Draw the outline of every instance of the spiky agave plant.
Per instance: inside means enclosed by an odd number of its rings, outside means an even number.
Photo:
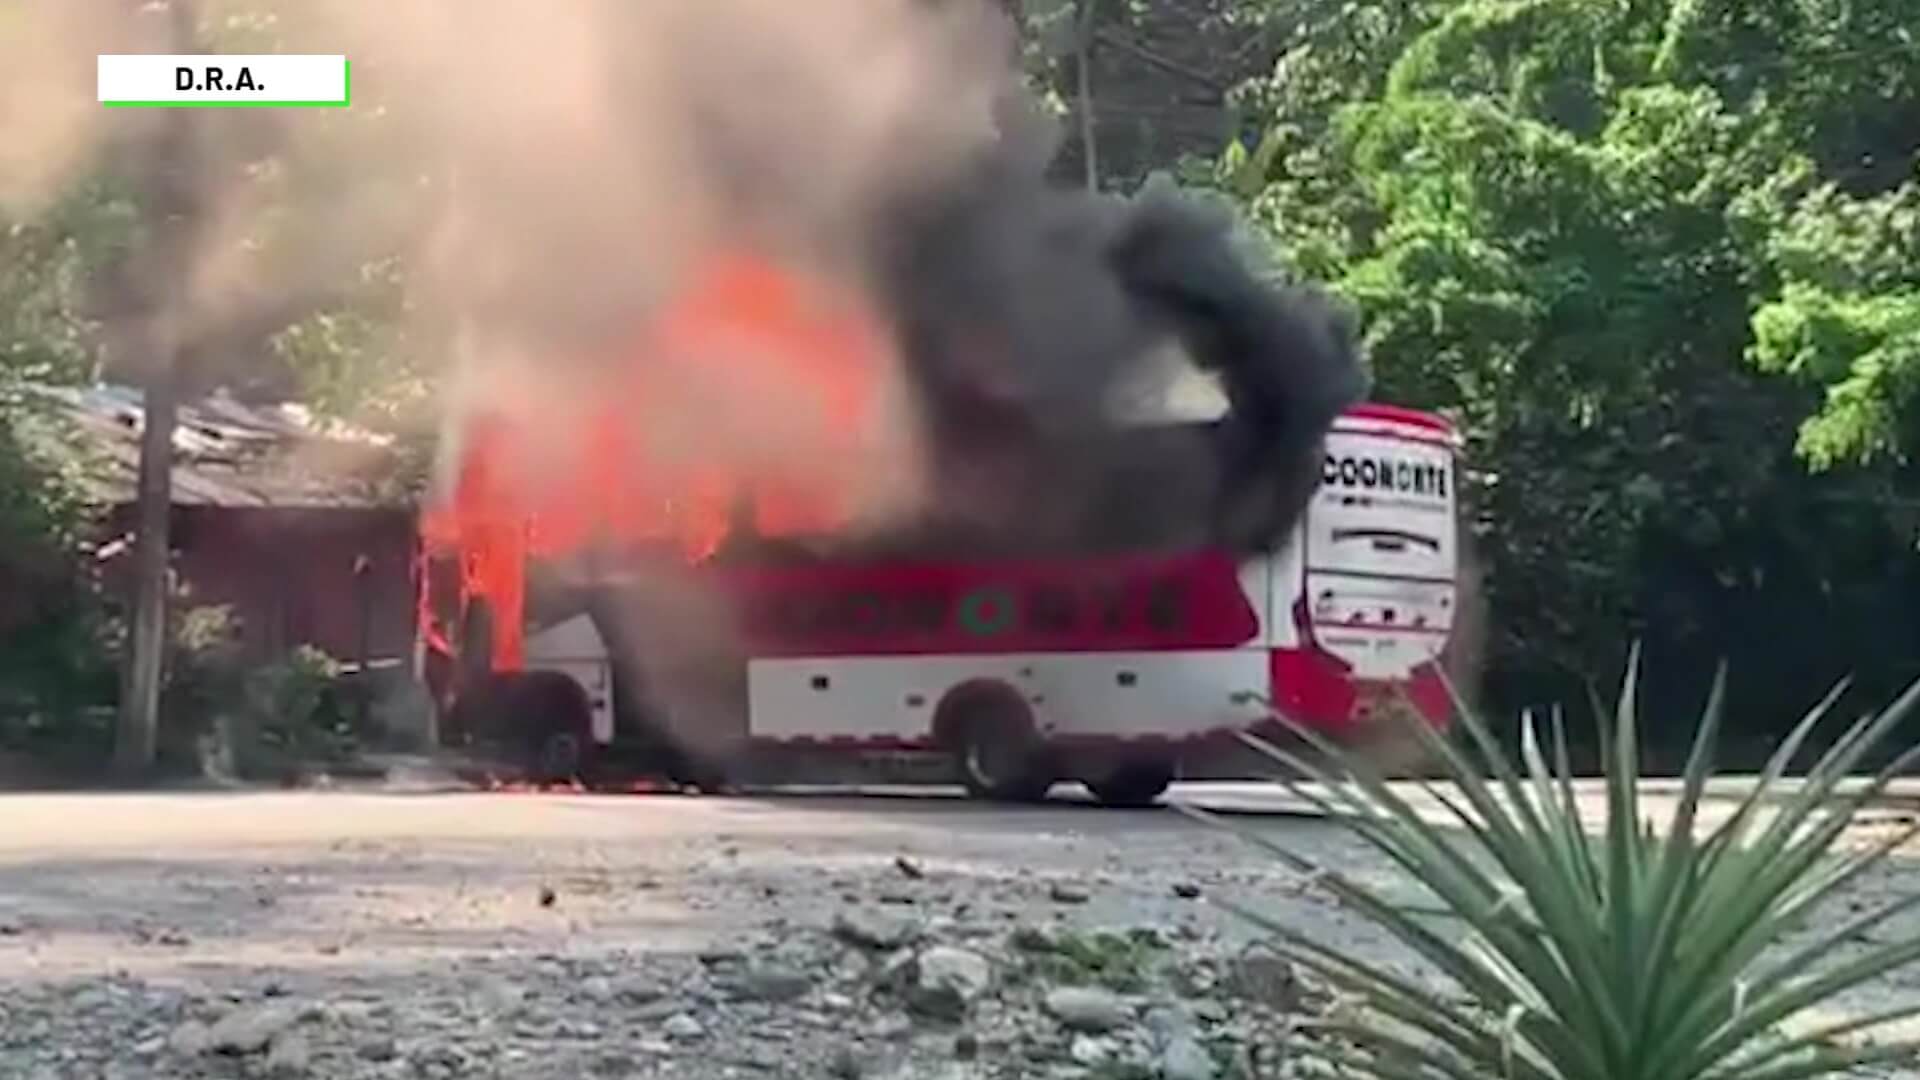
[[[1237,828],[1404,944],[1456,985],[1444,995],[1252,908],[1233,908],[1266,930],[1295,962],[1364,1007],[1307,1024],[1315,1033],[1297,1057],[1326,1073],[1404,1080],[1796,1080],[1913,1058],[1916,1045],[1847,1042],[1875,1026],[1920,1013],[1920,1003],[1890,1007],[1788,1036],[1781,1023],[1920,957],[1920,939],[1849,956],[1842,946],[1920,902],[1920,892],[1821,932],[1807,945],[1786,950],[1782,938],[1804,924],[1819,904],[1920,831],[1916,825],[1861,850],[1833,850],[1856,810],[1880,794],[1920,751],[1909,751],[1871,776],[1844,784],[1920,698],[1918,683],[1887,710],[1849,726],[1795,786],[1780,781],[1841,693],[1838,687],[1790,732],[1727,819],[1709,829],[1698,818],[1724,702],[1724,670],[1716,681],[1691,751],[1672,819],[1658,832],[1641,815],[1635,710],[1637,653],[1610,726],[1603,718],[1605,822],[1584,821],[1569,767],[1564,727],[1556,714],[1547,725],[1546,748],[1534,717],[1523,718],[1522,765],[1517,768],[1481,719],[1457,701],[1464,740],[1486,764],[1418,723],[1416,736],[1445,774],[1445,784],[1423,783],[1443,823],[1431,821],[1364,760],[1294,726],[1316,754],[1298,754],[1249,735],[1249,743],[1307,781],[1286,780],[1296,793],[1346,824],[1440,899],[1443,921],[1408,910],[1335,870],[1321,867],[1261,835]]]

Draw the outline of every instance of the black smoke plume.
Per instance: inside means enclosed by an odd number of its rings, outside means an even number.
[[[947,184],[887,209],[875,262],[880,290],[897,324],[932,466],[928,510],[905,547],[1034,553],[1102,549],[1155,549],[1210,543],[1245,552],[1272,547],[1296,523],[1315,484],[1321,442],[1333,418],[1368,389],[1349,318],[1321,294],[1264,279],[1236,247],[1232,216],[1215,205],[1157,185],[1130,199],[1055,186],[1046,177],[1050,132],[1011,109],[994,149]],[[1115,410],[1133,386],[1151,386],[1170,346],[1219,387],[1228,406],[1208,423],[1140,425]]]

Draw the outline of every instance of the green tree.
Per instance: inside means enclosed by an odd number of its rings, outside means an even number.
[[[1268,80],[1245,91],[1268,115],[1265,133],[1218,158],[1211,181],[1238,195],[1296,273],[1329,281],[1359,307],[1381,396],[1454,412],[1467,439],[1481,551],[1490,563],[1491,659],[1502,672],[1581,677],[1618,662],[1611,645],[1637,630],[1676,650],[1709,648],[1742,638],[1741,620],[1765,611],[1785,637],[1844,615],[1831,601],[1859,579],[1858,551],[1900,551],[1901,474],[1850,470],[1809,479],[1793,456],[1796,444],[1820,461],[1854,460],[1893,445],[1912,385],[1902,363],[1915,355],[1916,232],[1909,189],[1871,190],[1920,135],[1892,119],[1914,115],[1916,58],[1898,31],[1900,0],[1850,6],[1669,1],[1487,0],[1427,4],[1382,0],[1304,25]],[[1766,377],[1763,370],[1793,371],[1813,386]],[[1834,70],[1848,56],[1864,70]]]
[[[1920,183],[1910,182],[1874,196],[1851,196],[1829,181],[1790,200],[1754,199],[1763,265],[1778,283],[1754,314],[1751,358],[1763,370],[1791,377],[1822,389],[1822,408],[1800,428],[1799,448],[1820,469],[1846,463],[1907,463],[1920,442],[1920,221]]]
[[[86,555],[98,508],[87,503],[88,473],[97,464],[85,456],[42,390],[49,386],[83,384],[98,377],[100,323],[90,304],[92,276],[123,255],[134,236],[135,213],[125,187],[98,175],[70,185],[56,197],[33,207],[0,207],[0,746],[66,750],[91,741],[96,752],[104,746],[105,729],[74,730],[75,717],[89,706],[110,705],[115,693],[111,654],[113,628]]]
[[[30,209],[0,219],[6,257],[0,260],[0,396],[6,438],[48,421],[27,385],[108,377],[139,383],[148,391],[142,444],[137,583],[121,741],[127,766],[139,770],[151,761],[167,617],[164,611],[170,471],[166,464],[176,401],[224,385],[243,396],[307,394],[334,412],[391,412],[417,394],[418,366],[403,366],[397,379],[372,364],[371,353],[398,338],[399,252],[425,188],[418,176],[364,169],[382,145],[403,138],[376,95],[361,93],[354,109],[339,111],[120,114],[89,128],[91,155],[79,155],[82,178]],[[93,12],[89,32],[177,46],[174,51],[277,52],[314,39],[307,8],[258,0],[174,0]],[[66,464],[21,456],[3,465],[18,480],[13,501],[32,503],[0,527],[60,537],[51,508],[69,506],[57,476]],[[36,47],[17,36],[0,41],[10,47]],[[29,174],[48,172],[26,159]]]

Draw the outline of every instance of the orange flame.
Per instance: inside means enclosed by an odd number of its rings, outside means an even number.
[[[858,305],[761,258],[738,254],[715,261],[643,336],[638,348],[592,389],[596,398],[584,416],[561,415],[538,434],[542,470],[529,469],[535,435],[505,407],[469,421],[452,496],[423,514],[422,534],[430,550],[461,555],[464,594],[487,597],[494,614],[493,664],[499,670],[521,666],[526,557],[578,553],[593,544],[675,544],[690,563],[708,558],[726,541],[735,506],[749,498],[754,529],[770,537],[829,531],[845,525],[871,452],[865,424],[873,417],[887,353],[879,322]]]

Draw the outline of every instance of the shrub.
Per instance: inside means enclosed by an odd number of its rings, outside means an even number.
[[[321,651],[304,645],[283,657],[262,663],[248,659],[241,646],[238,623],[226,607],[196,607],[183,610],[175,620],[173,651],[162,714],[162,755],[168,768],[209,768],[207,749],[227,759],[214,769],[249,777],[285,774],[304,762],[341,760],[353,750],[355,736],[340,705],[339,666]]]
[[[171,772],[197,772],[204,766],[204,741],[213,735],[218,717],[238,712],[244,678],[239,622],[227,606],[184,606],[185,596],[177,595],[171,611],[170,646],[160,709],[159,756],[162,769]]]
[[[1098,985],[1122,992],[1137,992],[1145,983],[1150,972],[1166,955],[1168,946],[1151,931],[1134,930],[1123,933],[1105,931],[1088,933],[1063,932],[1054,936],[1032,929],[1017,932],[1013,943],[1025,957],[1022,973],[1046,984]]]
[[[1634,658],[1611,725],[1603,721],[1605,822],[1589,829],[1570,777],[1563,724],[1524,717],[1518,768],[1483,721],[1462,706],[1460,745],[1415,725],[1451,784],[1427,786],[1447,824],[1434,824],[1366,762],[1308,730],[1292,728],[1316,753],[1297,753],[1249,736],[1249,743],[1309,782],[1283,781],[1421,882],[1440,902],[1442,925],[1258,835],[1246,834],[1406,946],[1453,984],[1445,995],[1253,909],[1235,909],[1270,932],[1294,962],[1363,1005],[1360,1010],[1307,1023],[1316,1036],[1303,1051],[1323,1074],[1423,1080],[1505,1077],[1533,1080],[1795,1080],[1914,1057],[1915,1045],[1853,1041],[1870,1029],[1920,1012],[1908,1003],[1786,1035],[1781,1024],[1920,957],[1920,940],[1907,939],[1863,952],[1846,946],[1920,902],[1920,893],[1813,932],[1810,942],[1785,943],[1824,902],[1920,830],[1910,826],[1861,850],[1834,851],[1853,815],[1920,754],[1910,750],[1872,775],[1849,779],[1920,698],[1918,683],[1887,710],[1849,725],[1794,786],[1782,782],[1791,763],[1830,710],[1838,689],[1794,727],[1725,820],[1709,828],[1698,819],[1722,714],[1724,675],[1717,679],[1689,755],[1672,818],[1657,832],[1641,814]]]
[[[119,693],[112,627],[82,542],[92,519],[70,467],[72,453],[54,453],[49,439],[24,437],[23,430],[45,419],[33,399],[21,392],[8,370],[0,369],[0,751],[13,750],[65,764],[104,759],[112,739],[111,708]]]
[[[354,734],[340,706],[338,664],[318,648],[302,645],[283,658],[250,671],[245,684],[247,710],[262,752],[289,761],[340,760],[353,748]]]

